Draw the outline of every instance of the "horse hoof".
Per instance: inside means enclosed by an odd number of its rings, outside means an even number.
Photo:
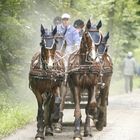
[[[63,130],[59,128],[55,128],[55,132],[57,133],[61,133],[62,131]]]
[[[82,136],[87,137],[92,137],[92,134],[84,132],[84,135]]]
[[[106,121],[104,124],[104,127],[108,126],[107,125]]]
[[[44,136],[43,133],[37,133],[35,137],[35,140],[44,140]]]
[[[56,123],[54,129],[56,133],[61,133],[62,131],[62,124],[58,123]]]
[[[82,138],[76,137],[78,138],[74,138],[74,140],[82,140]]]
[[[101,125],[101,124],[97,122],[95,125],[95,126],[98,131],[102,131],[103,129],[103,125]]]
[[[84,133],[83,137],[84,135],[84,137],[88,137],[88,133],[89,134],[87,130],[85,130]]]
[[[74,134],[73,140],[82,140],[82,138],[81,134],[76,134],[75,136]]]
[[[35,140],[44,140],[44,138],[35,138]]]
[[[45,136],[53,136],[53,133],[45,133]]]
[[[45,132],[45,136],[53,136],[53,132]]]
[[[88,137],[88,134],[83,133],[85,134],[82,136],[87,137]]]
[[[45,136],[53,136],[53,130],[51,128],[47,128],[45,132]]]

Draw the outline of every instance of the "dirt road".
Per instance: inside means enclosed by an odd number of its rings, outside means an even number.
[[[97,131],[93,126],[93,137],[83,138],[83,140],[140,140],[140,90],[138,90],[131,94],[124,94],[110,97],[109,99],[108,114],[108,122],[107,127],[104,128],[103,131]],[[2,139],[3,140],[34,140],[34,137],[36,133],[36,123],[32,123],[21,129],[20,129],[13,134],[7,137]],[[71,126],[65,126],[62,134],[55,134],[54,137],[45,137],[45,140],[72,140],[73,136],[73,127]],[[69,122],[74,120],[73,115],[73,110],[65,110],[65,112],[64,121]],[[83,113],[83,119],[84,117],[84,110]],[[82,133],[83,131],[83,126],[82,128]]]

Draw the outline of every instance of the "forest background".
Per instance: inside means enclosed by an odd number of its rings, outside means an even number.
[[[86,23],[90,17],[92,21],[96,25],[100,19],[103,25],[101,30],[105,35],[109,30],[110,34],[110,37],[108,42],[109,46],[109,53],[112,57],[114,65],[114,71],[112,80],[111,84],[110,95],[119,94],[123,93],[123,77],[121,68],[121,64],[123,59],[126,55],[128,51],[132,51],[136,60],[138,67],[140,64],[140,0],[1,0],[0,3],[0,125],[0,138],[10,133],[16,129],[35,119],[37,110],[35,97],[29,89],[28,82],[28,76],[30,64],[31,59],[34,53],[40,50],[40,46],[39,44],[41,40],[40,35],[40,25],[43,24],[45,28],[50,28],[53,23],[53,19],[57,16],[61,16],[65,11],[71,15],[71,25],[77,19],[82,19]],[[135,89],[140,87],[140,78],[137,74],[135,77],[134,85]]]

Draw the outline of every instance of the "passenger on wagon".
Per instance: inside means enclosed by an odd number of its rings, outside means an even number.
[[[62,34],[63,34],[66,42],[66,47],[64,51],[65,59],[65,66],[67,72],[68,61],[69,55],[73,52],[79,48],[80,44],[80,37],[78,31],[71,25],[70,24],[70,20],[69,22],[70,16],[70,15],[66,13],[65,13],[61,16],[62,22],[62,23],[58,25],[57,26],[57,33]]]
[[[82,38],[84,25],[84,21],[80,19],[79,19],[75,20],[75,21],[73,25],[79,33],[80,39]]]
[[[62,34],[63,33],[65,37],[66,42],[67,44],[65,52],[66,53],[70,54],[71,53],[78,48],[79,48],[80,42],[80,38],[79,34],[75,28],[71,25],[70,24],[70,20],[69,22],[70,16],[70,15],[66,13],[61,16],[62,20],[62,23],[57,26],[57,32]]]

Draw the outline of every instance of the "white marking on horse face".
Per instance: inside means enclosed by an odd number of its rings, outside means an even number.
[[[110,63],[110,60],[108,56],[107,55],[107,59]]]
[[[93,42],[92,46],[91,55],[92,53],[91,58],[94,59],[96,58],[95,46]]]
[[[49,58],[48,63],[48,67],[53,67],[53,59],[51,58]]]
[[[53,67],[53,59],[50,54],[50,53],[49,51],[49,56],[48,63],[48,67]]]
[[[96,58],[96,53],[94,49],[93,48],[91,52],[92,54],[91,58],[92,56],[92,59],[94,59]]]
[[[97,56],[96,61],[96,62],[100,62],[100,60]]]

